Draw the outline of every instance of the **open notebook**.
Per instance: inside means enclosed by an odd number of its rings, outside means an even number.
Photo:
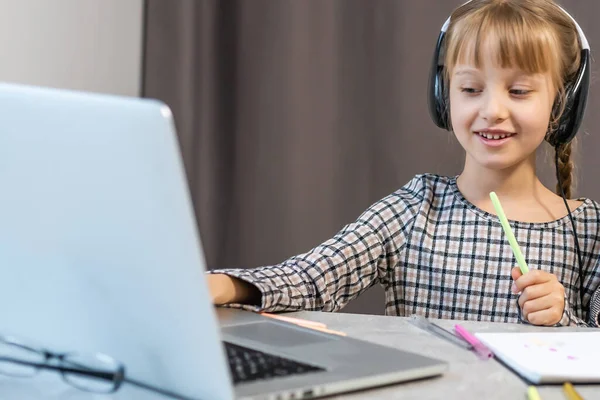
[[[595,383],[600,382],[600,331],[592,331],[588,332],[555,332],[527,333],[476,333],[477,338],[494,352],[495,356],[527,380],[535,384],[572,382],[585,383]]]

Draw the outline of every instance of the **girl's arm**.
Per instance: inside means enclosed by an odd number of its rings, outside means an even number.
[[[337,311],[376,283],[386,284],[388,280],[388,271],[396,265],[408,234],[412,227],[421,199],[397,192],[376,203],[360,216],[356,222],[347,225],[332,238],[305,253],[292,257],[280,264],[252,269],[226,269],[210,271],[208,283],[215,304],[226,304],[256,311],[285,311],[306,310]]]
[[[229,269],[210,271],[209,285],[215,304],[225,304],[263,311],[319,310],[334,311],[339,309],[377,282],[387,281],[388,253],[383,243],[383,239],[369,226],[359,223],[355,223],[347,226],[334,237],[304,254],[295,256],[278,265],[249,269]]]

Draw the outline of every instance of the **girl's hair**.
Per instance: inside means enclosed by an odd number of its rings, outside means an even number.
[[[575,24],[567,14],[551,0],[474,0],[456,9],[451,16],[451,21],[446,34],[444,54],[445,82],[449,82],[452,69],[460,62],[467,60],[478,68],[482,65],[483,51],[490,51],[495,55],[497,64],[503,67],[516,67],[528,73],[550,73],[557,94],[548,128],[547,135],[551,135],[555,132],[560,117],[564,111],[565,83],[571,81],[576,74],[580,63],[580,53],[581,45]],[[572,150],[570,143],[556,147],[559,157],[558,167],[565,197],[570,199],[573,163],[570,158]],[[561,194],[560,188],[557,184],[557,193]]]

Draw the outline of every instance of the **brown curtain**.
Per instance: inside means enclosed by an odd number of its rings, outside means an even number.
[[[209,268],[252,267],[276,263],[311,248],[332,236],[345,224],[352,221],[371,204],[401,186],[417,173],[431,172],[452,175],[460,172],[464,154],[452,135],[433,126],[426,107],[426,87],[433,48],[442,23],[461,0],[146,0],[143,95],[163,100],[172,106]],[[580,140],[579,194],[600,200],[600,185],[596,183],[600,145],[593,129],[600,120],[595,114],[598,88],[593,86],[589,104]],[[583,27],[593,48],[600,35],[594,16],[600,15],[600,3],[596,0],[572,0],[562,2]],[[344,311],[381,314],[384,307],[383,291],[376,287],[348,306]],[[544,182],[554,188],[552,157],[539,157]]]

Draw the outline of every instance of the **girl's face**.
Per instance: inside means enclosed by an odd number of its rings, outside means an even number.
[[[515,166],[520,163],[535,158],[535,151],[542,142],[546,134],[556,93],[549,73],[528,74],[516,68],[502,68],[490,57],[483,61],[480,69],[468,64],[457,64],[450,73],[450,111],[453,130],[458,140],[467,153],[467,157],[483,168],[498,170]]]

